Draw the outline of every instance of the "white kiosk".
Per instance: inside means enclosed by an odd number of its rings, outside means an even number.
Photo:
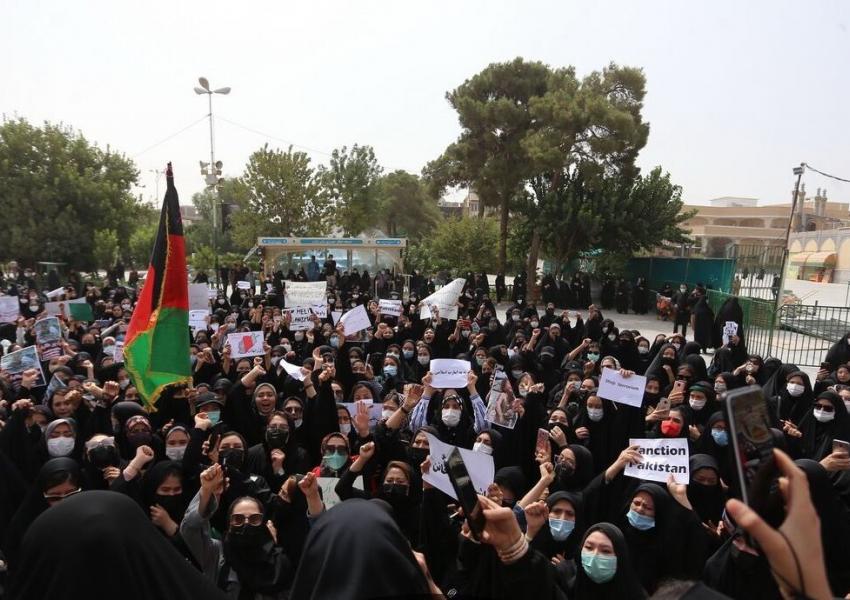
[[[304,268],[314,255],[321,266],[329,255],[333,255],[339,270],[344,271],[356,268],[362,273],[365,269],[372,275],[383,269],[389,269],[392,274],[403,274],[403,260],[402,253],[407,245],[407,238],[360,238],[308,237],[259,237],[257,243],[257,247],[262,253],[265,275],[270,276],[279,269],[285,274],[291,269],[297,273],[303,265]]]

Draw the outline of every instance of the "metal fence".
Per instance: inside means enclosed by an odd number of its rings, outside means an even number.
[[[760,355],[764,358],[775,357],[786,363],[791,363],[799,366],[816,367],[822,362],[829,348],[846,333],[850,330],[850,307],[810,305],[795,303],[782,305],[777,311],[773,301],[739,296],[738,300],[743,310],[743,328],[748,352]],[[708,302],[715,313],[731,295],[709,289]]]

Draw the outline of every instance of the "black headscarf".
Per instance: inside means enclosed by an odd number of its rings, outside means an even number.
[[[172,545],[160,534],[135,502],[125,495],[107,491],[89,491],[63,500],[36,520],[25,537],[21,549],[21,561],[28,568],[15,572],[8,596],[13,599],[48,598],[55,600],[120,596],[124,600],[147,600],[151,598],[186,598],[225,599],[224,594],[179,555]],[[109,565],[93,574],[91,565]]]
[[[817,400],[827,400],[834,408],[834,420],[824,423],[818,422],[814,417],[813,411],[816,405],[812,404],[802,418],[798,429],[802,432],[801,446],[804,457],[819,461],[832,452],[832,445],[834,438],[847,441],[850,436],[850,416],[840,396],[835,392],[828,390],[818,394]]]
[[[691,481],[687,488],[687,496],[695,511],[703,522],[711,521],[715,524],[719,523],[725,506],[725,495],[720,484],[721,473],[718,463],[712,456],[705,454],[695,454],[690,457],[690,465]],[[693,481],[693,475],[696,471],[707,468],[714,470],[718,477],[718,482],[713,486],[707,486]]]
[[[737,335],[740,339],[739,346],[745,348],[743,320],[743,310],[740,305],[737,298],[733,296],[727,299],[718,310],[715,317],[712,335],[712,345],[716,348],[720,348],[723,344],[722,335],[723,329],[726,323],[732,321],[738,324],[738,328]]]
[[[779,395],[786,389],[787,379],[792,373],[799,372],[799,368],[795,365],[790,363],[783,363],[770,376],[763,386],[763,390],[765,397],[769,399]]]
[[[181,463],[176,461],[166,460],[155,464],[146,471],[141,479],[141,499],[143,507],[148,513],[153,505],[158,504],[166,511],[174,522],[179,525],[183,518],[189,499],[185,492],[174,496],[162,496],[157,494],[157,489],[168,476],[175,475],[183,482],[183,471]]]
[[[824,361],[829,363],[834,370],[840,365],[850,362],[850,331],[848,331],[837,341],[833,344],[827,353]]]
[[[610,581],[600,584],[594,582],[587,576],[581,564],[581,559],[577,557],[576,578],[575,586],[570,600],[607,600],[634,599],[638,600],[648,597],[640,583],[632,563],[630,552],[622,532],[618,527],[610,523],[602,522],[590,527],[582,538],[580,547],[583,547],[586,538],[595,531],[599,531],[603,533],[611,540],[617,559],[616,573]]]
[[[765,395],[774,406],[775,417],[779,420],[790,420],[799,427],[803,417],[814,401],[814,393],[808,375],[804,372],[795,370],[786,374],[782,381],[776,380],[773,387],[777,388],[777,394],[773,396]],[[791,396],[787,389],[788,379],[797,375],[803,380],[804,392],[799,397]],[[778,376],[783,370],[778,370],[774,375]]]
[[[428,591],[427,583],[406,539],[389,513],[384,502],[356,499],[346,500],[317,518],[306,541],[301,560],[291,591],[290,600],[324,600],[330,598],[337,600],[425,595]],[[344,567],[345,577],[341,576],[340,567]]]
[[[583,512],[581,495],[562,491],[549,495],[545,502],[550,511],[558,501],[564,500],[569,502],[572,506],[576,515],[574,529],[565,541],[556,541],[552,536],[548,523],[543,526],[533,541],[532,546],[541,552],[549,559],[559,553],[563,555],[565,559],[571,559],[577,556],[580,547],[579,543],[582,538],[586,524]]]

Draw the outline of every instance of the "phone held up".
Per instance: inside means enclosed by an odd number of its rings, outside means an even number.
[[[459,450],[455,447],[447,458],[446,463],[449,478],[456,494],[472,535],[474,539],[480,541],[484,528],[485,520],[482,507],[479,502],[477,493]]]

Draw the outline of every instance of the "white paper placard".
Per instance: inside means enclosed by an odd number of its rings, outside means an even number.
[[[429,441],[429,454],[431,461],[431,471],[423,476],[423,480],[457,500],[457,498],[448,476],[446,463],[455,446],[443,442],[431,434],[426,434]],[[463,448],[458,448],[475,489],[480,495],[485,495],[488,487],[493,482],[495,471],[493,457],[482,452],[477,452]]]
[[[123,352],[124,346],[124,342],[121,340],[116,340],[112,347],[113,353],[113,359],[115,363],[124,363],[124,356]]]
[[[322,495],[322,499],[326,509],[330,509],[341,502],[340,497],[336,494],[335,487],[341,478],[329,477],[317,477],[317,481]],[[363,480],[362,476],[358,476],[354,481],[352,487],[359,490],[363,490]]]
[[[623,377],[616,369],[604,368],[600,376],[600,382],[597,395],[602,398],[623,404],[636,407],[641,407],[646,383],[646,377],[634,374],[628,377]]]
[[[240,332],[228,334],[227,341],[231,349],[231,358],[236,359],[240,358],[264,355],[263,342],[264,342],[263,333],[258,331],[252,331],[250,332]]]
[[[432,381],[431,386],[436,389],[462,389],[467,386],[468,374],[471,369],[470,361],[451,359],[434,359],[430,361],[429,370],[432,376]]]
[[[313,313],[321,319],[326,319],[328,315],[328,306],[326,302],[322,303],[316,304],[309,306]]]
[[[70,317],[70,309],[64,306],[65,304],[78,303],[85,303],[87,298],[83,297],[74,299],[54,302],[49,302],[44,304],[44,311],[50,316],[59,316]]]
[[[237,288],[239,289],[246,290],[250,290],[251,286],[250,282],[246,281],[237,281]]]
[[[46,297],[51,298],[59,297],[65,293],[65,288],[66,287],[62,286],[58,288],[57,288],[46,293]]]
[[[333,322],[334,325],[337,325],[342,315],[342,311],[331,311],[331,315]]]
[[[287,313],[291,315],[291,320],[288,327],[289,331],[301,331],[312,330],[313,328],[312,314],[310,308],[300,306],[281,310],[283,313]]]
[[[401,300],[387,300],[381,299],[379,302],[379,306],[380,314],[390,316],[397,317],[401,315],[403,309]]]
[[[327,301],[327,284],[325,281],[317,282],[294,282],[286,281],[284,291],[284,299],[286,307],[304,306],[311,306],[315,304],[325,304]]]
[[[203,283],[193,283],[189,285],[189,310],[202,310],[209,311],[209,298],[210,300],[208,284]]]
[[[292,364],[283,359],[281,359],[278,364],[294,379],[301,381],[305,380],[305,376],[301,370],[302,367]]]
[[[657,439],[629,439],[629,446],[639,445],[639,451],[643,459],[639,464],[626,466],[624,475],[639,479],[667,483],[670,474],[673,474],[676,482],[686,485],[690,483],[688,439],[682,438],[676,438],[668,439],[661,438]]]
[[[209,314],[207,310],[189,310],[189,326],[192,331],[195,332],[199,330],[205,330],[207,327],[206,319]]]
[[[372,326],[365,308],[363,305],[357,305],[355,308],[342,315],[339,322],[344,325],[345,335],[349,336],[359,332]]]
[[[15,323],[20,314],[19,303],[19,298],[15,296],[2,296],[0,299],[0,323]]]
[[[466,283],[465,279],[459,278],[456,279],[422,300],[422,307],[420,310],[420,319],[426,319],[431,318],[431,311],[429,307],[433,305],[439,308],[440,317],[444,319],[453,320],[457,320],[457,303],[461,293]]]
[[[738,334],[738,326],[737,322],[733,321],[726,321],[722,331],[722,341],[723,345],[728,345],[730,338]]]
[[[382,417],[383,405],[382,403],[375,403],[374,400],[369,403],[369,423],[370,429],[373,429],[380,421]],[[357,402],[347,402],[342,404],[347,408],[352,419],[353,420],[357,413]]]

